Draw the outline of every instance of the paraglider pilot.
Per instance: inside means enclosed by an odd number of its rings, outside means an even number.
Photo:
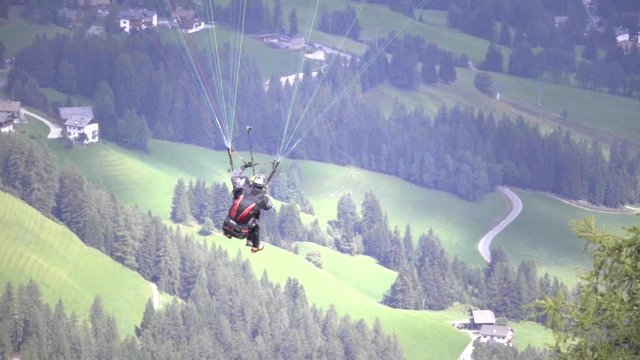
[[[267,177],[262,174],[255,174],[251,180],[242,174],[246,168],[254,166],[253,162],[249,162],[232,172],[231,178],[233,186],[233,197],[234,201],[224,222],[223,227],[223,234],[229,238],[247,239],[246,245],[251,247],[251,252],[255,253],[262,250],[264,247],[260,240],[260,236],[259,221],[261,210],[268,210],[272,208],[272,204],[266,193],[266,189]]]

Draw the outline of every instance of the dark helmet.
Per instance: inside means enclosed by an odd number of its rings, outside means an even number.
[[[251,181],[251,183],[254,187],[259,188],[263,188],[266,184],[266,176],[263,174],[258,174],[254,175]]]

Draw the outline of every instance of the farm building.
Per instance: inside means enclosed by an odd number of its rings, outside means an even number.
[[[85,144],[99,141],[99,125],[97,121],[94,117],[93,112],[91,107],[61,107],[59,110],[60,117],[64,122],[64,132],[69,139],[79,139]]]
[[[486,325],[482,325],[480,332],[480,342],[494,342],[503,344],[511,346],[511,342],[514,333],[512,329],[506,326]]]

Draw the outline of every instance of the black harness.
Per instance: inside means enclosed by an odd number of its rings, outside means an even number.
[[[246,190],[235,199],[223,224],[223,231],[224,235],[230,238],[233,237],[240,239],[245,239],[248,235],[250,231],[258,225],[259,209],[258,204],[264,198],[259,194],[255,194],[252,188],[247,190]]]

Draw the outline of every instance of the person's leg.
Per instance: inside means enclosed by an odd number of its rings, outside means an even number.
[[[263,249],[263,245],[261,244],[260,237],[259,226],[257,225],[254,227],[249,231],[248,240],[250,240],[252,244],[251,251],[255,252],[259,251]]]

